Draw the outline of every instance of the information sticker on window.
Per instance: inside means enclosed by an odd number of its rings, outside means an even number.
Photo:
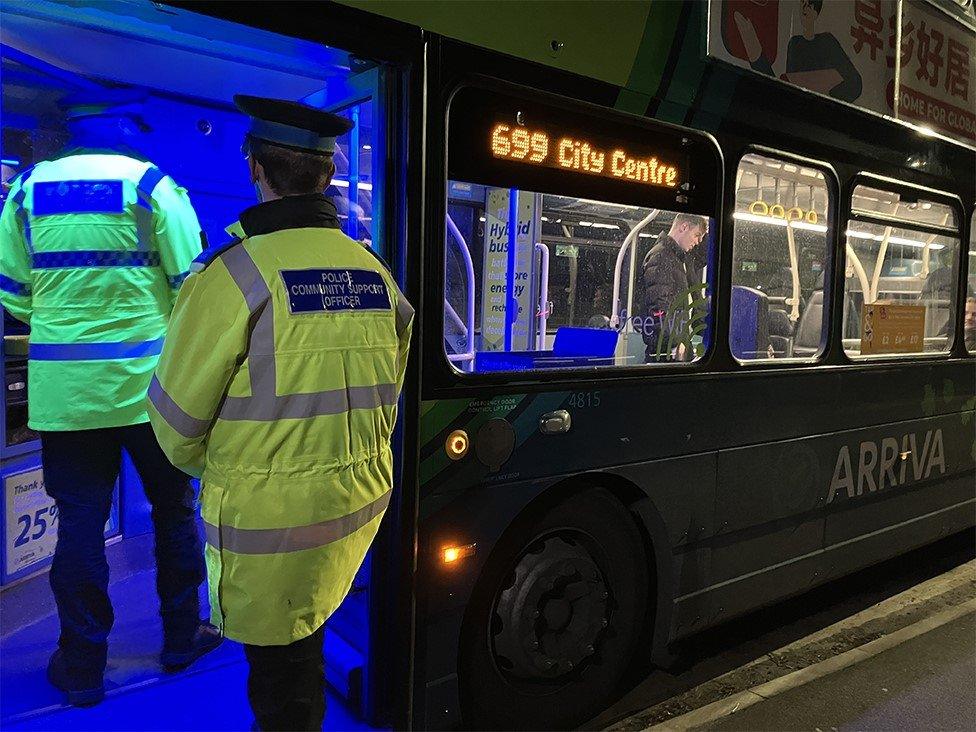
[[[924,338],[926,306],[877,302],[862,306],[861,355],[868,355],[902,353],[915,353],[922,350]]]

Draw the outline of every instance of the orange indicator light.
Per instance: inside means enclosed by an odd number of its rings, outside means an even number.
[[[459,460],[467,454],[470,444],[469,438],[467,434],[464,430],[456,430],[449,434],[445,443],[445,449],[448,456],[451,460]]]
[[[476,548],[476,544],[469,544],[458,546],[448,546],[444,548],[441,553],[441,559],[444,564],[452,564],[457,562],[461,559],[474,555]]]

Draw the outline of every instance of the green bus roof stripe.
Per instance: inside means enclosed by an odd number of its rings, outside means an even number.
[[[661,84],[663,71],[670,53],[674,35],[681,13],[681,3],[664,0],[652,0],[649,4],[649,10],[642,39],[636,55],[626,86],[630,91],[655,96]]]
[[[705,24],[704,10],[708,6],[703,3],[694,3],[690,8],[682,43],[673,73],[661,95],[666,101],[661,104],[656,115],[658,119],[677,124],[684,124],[687,113],[697,95],[703,77],[705,66],[702,59]]]

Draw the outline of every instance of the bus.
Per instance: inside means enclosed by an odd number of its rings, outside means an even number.
[[[971,0],[858,0],[848,3],[738,1],[598,3],[407,3],[359,0],[330,3],[57,2],[38,0],[3,7],[3,153],[10,175],[55,150],[64,129],[54,103],[69,90],[99,84],[135,86],[147,92],[140,149],[188,190],[211,242],[253,199],[237,152],[246,123],[229,102],[235,92],[290,98],[346,115],[357,125],[340,141],[332,187],[345,231],[384,257],[417,310],[412,355],[399,416],[395,497],[348,600],[329,621],[326,664],[329,682],[369,724],[421,729],[566,728],[584,723],[610,704],[634,662],[668,665],[676,640],[975,525],[976,509],[976,320],[974,15]],[[22,399],[5,402],[4,486],[40,462]],[[121,481],[117,533],[123,542],[147,528],[136,476],[128,469]],[[36,574],[11,530],[4,529],[5,582]],[[7,370],[23,369],[9,321]]]

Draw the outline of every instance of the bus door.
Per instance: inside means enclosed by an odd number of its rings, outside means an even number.
[[[396,166],[388,165],[388,146],[395,137],[391,134],[389,117],[392,71],[374,62],[350,57],[350,67],[361,70],[348,77],[335,80],[304,101],[350,119],[354,124],[350,132],[338,139],[334,160],[337,169],[327,194],[337,206],[342,230],[381,257],[398,274],[395,264],[400,256],[396,217],[387,217],[389,196],[395,194]],[[371,700],[382,696],[370,692],[371,682],[380,683],[381,679],[370,679],[368,670],[377,666],[369,661],[384,644],[377,644],[372,632],[378,625],[374,620],[385,601],[376,597],[378,588],[388,589],[388,582],[372,582],[373,577],[386,577],[385,567],[394,565],[388,539],[392,522],[388,519],[356,577],[349,596],[327,622],[326,675],[331,686],[345,696],[352,707],[372,722],[382,713]],[[395,448],[395,473],[399,475],[401,451]],[[400,445],[399,429],[394,444]]]

